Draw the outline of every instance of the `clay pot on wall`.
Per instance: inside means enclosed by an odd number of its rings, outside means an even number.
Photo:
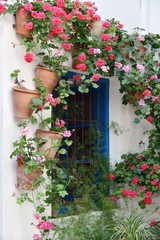
[[[40,93],[37,91],[28,89],[24,87],[20,86],[15,86],[11,89],[13,89],[13,97],[14,111],[15,117],[24,119],[28,119],[32,114],[33,110],[30,107],[30,103],[31,105],[32,98],[38,98],[40,97]]]
[[[26,190],[32,190],[36,187],[33,186],[33,180],[35,180],[39,178],[43,173],[43,166],[39,166],[39,168],[38,168],[34,171],[26,174],[24,173],[25,163],[20,159],[18,159],[17,162],[17,186],[19,189]]]
[[[56,86],[60,78],[57,74],[56,71],[52,71],[46,68],[39,66],[37,66],[36,69],[36,78],[40,79],[41,83],[45,85],[47,87],[49,95],[51,92],[52,94],[52,92]],[[38,83],[36,83],[36,88],[38,85]]]
[[[130,97],[129,100],[130,98],[129,103],[132,104],[137,100],[143,99],[144,97],[143,93],[142,93],[138,91],[137,91],[133,93],[129,93]]]
[[[31,34],[31,30],[26,29],[25,25],[28,23],[28,19],[27,16],[28,18],[27,14],[25,15],[21,15],[20,12],[21,8],[20,7],[17,11],[16,16],[16,32],[17,34],[22,36],[25,37],[29,37],[33,36]]]
[[[45,152],[45,157],[50,158],[54,158],[61,144],[62,138],[63,138],[61,134],[59,132],[43,130],[39,129],[36,130],[36,136],[39,138],[43,138],[41,139],[46,140],[46,142],[40,149],[39,147],[39,152]],[[52,146],[54,145],[54,141],[55,141],[56,147]]]

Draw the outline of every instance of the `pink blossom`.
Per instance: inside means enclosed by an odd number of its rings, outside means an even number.
[[[24,57],[25,61],[29,63],[31,63],[33,61],[34,57],[35,56],[31,53],[26,53],[26,55]]]
[[[63,47],[65,51],[69,51],[71,48],[70,43],[65,43],[61,46]]]
[[[26,10],[23,8],[21,8],[20,11],[20,15],[22,16],[26,16]]]
[[[137,184],[139,180],[138,177],[134,177],[132,180],[132,184]]]
[[[34,234],[33,236],[33,240],[41,240],[41,238],[39,234]]]
[[[144,69],[145,69],[143,65],[139,64],[137,64],[137,70],[138,70],[142,73],[144,73]]]
[[[51,24],[56,25],[61,25],[62,24],[62,20],[58,17],[53,17],[51,23]]]
[[[121,29],[123,29],[123,24],[119,23],[121,24],[118,24],[118,28]]]
[[[154,120],[154,118],[152,116],[148,116],[147,119],[148,122],[152,123]]]
[[[55,26],[54,27],[54,28],[51,33],[52,33],[53,36],[58,35],[64,32],[63,31],[63,30],[61,26],[57,25]]]
[[[102,26],[105,28],[109,28],[110,26],[110,22],[106,21],[102,23]]]
[[[51,5],[50,4],[46,2],[46,4],[45,2],[42,6],[42,9],[45,11],[50,11],[51,9]]]
[[[152,170],[156,170],[155,171],[159,169],[159,166],[156,164],[154,164],[152,168],[154,169]]]
[[[31,22],[29,22],[25,24],[25,28],[29,30],[32,30],[33,28],[33,23]]]
[[[22,136],[26,136],[30,131],[30,127],[25,127],[27,128],[21,129],[21,134]]]
[[[63,55],[63,52],[60,50],[59,49],[56,53],[56,57],[57,55],[58,57]]]
[[[52,230],[54,227],[53,223],[46,221],[43,220],[39,220],[39,222],[36,226],[38,229],[43,230]]]
[[[129,195],[132,199],[133,198],[137,197],[137,192],[135,191],[131,191],[130,193],[129,191]]]
[[[145,195],[147,197],[151,197],[152,193],[153,192],[146,192]]]
[[[142,164],[140,168],[141,168],[141,171],[144,171],[149,167],[148,164],[144,163],[145,164]]]
[[[131,66],[129,65],[124,65],[122,69],[123,71],[127,73],[127,71],[128,73],[131,68]]]
[[[94,82],[99,81],[100,76],[98,74],[94,74],[93,76],[92,74],[92,78]]]
[[[67,40],[68,38],[69,37],[65,34],[62,34],[61,37],[63,40]]]
[[[104,66],[105,61],[103,60],[105,59],[99,58],[96,63],[97,68],[98,67],[100,67]]]
[[[151,226],[151,227],[156,225],[158,222],[154,220],[152,221],[151,221],[149,225]]]
[[[65,123],[65,121],[61,119],[62,120],[60,120],[56,122],[55,121],[55,125],[61,128],[64,127]]]
[[[68,105],[64,105],[63,108],[65,110],[69,109],[68,108]]]
[[[104,41],[110,41],[110,37],[111,39],[110,34],[104,34],[104,32],[101,36],[101,39]]]
[[[113,38],[114,41],[117,41],[119,38],[120,37],[115,35]]]
[[[145,191],[146,189],[146,187],[145,186],[141,186],[139,187],[141,191]]]
[[[141,41],[145,41],[145,37],[142,35],[138,35],[138,40]]]
[[[34,8],[33,7],[32,3],[28,3],[30,2],[24,4],[24,9],[28,11],[30,11]]]
[[[145,102],[144,99],[140,99],[139,104],[139,106],[142,106],[140,107],[145,106]]]
[[[151,185],[154,186],[158,184],[158,180],[154,179],[152,180],[151,181]]]
[[[158,78],[158,76],[156,75],[151,75],[150,78],[152,80],[157,80]]]
[[[160,98],[156,96],[152,96],[152,100],[153,102],[157,102],[159,99]]]
[[[145,91],[144,89],[143,95],[146,97],[150,97],[151,93],[151,90],[150,92],[147,88]]]
[[[116,176],[114,175],[116,174],[111,173],[110,172],[109,177],[110,180],[114,180]]]
[[[78,56],[78,60],[81,62],[87,61],[86,60],[86,55],[83,53],[82,53]]]
[[[109,57],[110,60],[114,60],[115,58],[114,54],[110,54]]]
[[[86,65],[82,63],[83,64],[79,64],[76,66],[76,70],[77,69],[81,71],[86,71],[87,69]]]
[[[5,5],[1,3],[0,4],[0,14],[4,12],[5,10]]]
[[[123,189],[122,192],[123,197],[124,196],[128,196],[129,195],[129,191],[127,189]]]
[[[158,188],[160,188],[160,182],[158,182]]]
[[[148,205],[152,203],[152,199],[149,197],[145,197],[143,200],[144,203]]]
[[[38,221],[40,219],[40,215],[37,213],[35,213],[34,216]]]
[[[65,1],[63,0],[57,0],[56,3],[58,7],[63,8],[65,7]]]
[[[122,68],[122,64],[119,62],[115,62],[115,65],[118,69]]]
[[[106,46],[105,48],[108,52],[112,51],[112,46],[108,46],[110,45]]]
[[[65,130],[63,133],[63,137],[70,137],[72,135],[70,130]]]
[[[107,73],[109,70],[110,69],[109,66],[103,66],[101,67],[102,71]]]
[[[92,55],[96,54],[100,54],[101,52],[101,50],[97,48],[90,48],[89,51]]]

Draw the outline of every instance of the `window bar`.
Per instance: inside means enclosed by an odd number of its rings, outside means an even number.
[[[92,121],[92,95],[90,90],[89,95],[89,104],[90,102],[89,109],[89,122],[90,120],[89,129],[89,158],[90,162],[92,158],[91,159],[92,155],[92,146],[91,142],[92,136],[91,137],[92,132],[91,134],[92,128],[92,123],[91,125]]]
[[[81,149],[82,153],[82,164],[83,164],[85,159],[84,158],[84,129],[85,131],[84,126],[84,93],[81,94],[82,98],[81,97],[82,101],[82,104],[83,102],[82,107],[82,117],[81,115],[82,119],[82,126],[81,130],[82,138],[81,142],[82,146],[82,151]]]
[[[77,158],[76,153],[76,149],[77,151],[76,146],[77,148],[76,143],[76,81],[74,81],[74,93],[75,91],[74,100],[74,107],[75,105],[74,110],[74,133],[73,137],[74,135],[73,139],[74,143],[73,142],[74,146],[73,153],[74,161],[76,161],[76,156]]]

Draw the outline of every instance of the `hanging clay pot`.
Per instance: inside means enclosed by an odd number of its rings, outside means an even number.
[[[15,86],[11,89],[13,89],[13,95],[14,111],[15,117],[25,119],[27,119],[32,115],[33,109],[30,108],[30,103],[31,105],[32,98],[38,98],[40,97],[40,93],[37,91],[28,89],[24,87],[20,86]]]
[[[16,32],[17,34],[22,36],[25,37],[32,37],[31,32],[32,31],[28,29],[27,30],[25,26],[28,22],[28,18],[27,14],[23,15],[21,15],[20,10],[21,12],[21,8],[19,8],[16,13]]]
[[[48,69],[41,66],[37,66],[36,69],[36,78],[40,79],[42,84],[43,84],[47,87],[49,95],[51,92],[52,94],[52,92],[56,86],[60,78],[57,74],[56,71],[52,71]],[[36,88],[38,85],[38,83],[36,83]]]
[[[144,97],[143,93],[138,91],[133,92],[135,93],[130,93],[129,92],[130,96],[129,100],[130,98],[129,103],[132,104],[137,100],[143,99]]]
[[[36,130],[36,136],[39,138],[43,138],[41,139],[46,140],[46,142],[40,149],[39,147],[39,152],[44,152],[45,157],[50,158],[54,158],[61,144],[62,138],[63,138],[61,134],[59,132],[43,130],[39,129]],[[56,147],[52,147],[54,143],[54,139],[56,142]]]
[[[101,36],[103,27],[102,25],[102,21],[98,21],[94,22],[92,29],[92,35]]]
[[[26,190],[32,190],[36,187],[33,186],[33,180],[35,180],[39,178],[43,173],[43,166],[39,166],[39,168],[38,168],[32,172],[26,174],[24,173],[25,163],[20,159],[18,159],[17,162],[17,186],[19,189]]]

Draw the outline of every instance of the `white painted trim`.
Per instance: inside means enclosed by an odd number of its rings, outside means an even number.
[[[145,32],[149,32],[149,0],[142,0],[140,1],[141,9],[141,28],[143,28],[147,31]]]

